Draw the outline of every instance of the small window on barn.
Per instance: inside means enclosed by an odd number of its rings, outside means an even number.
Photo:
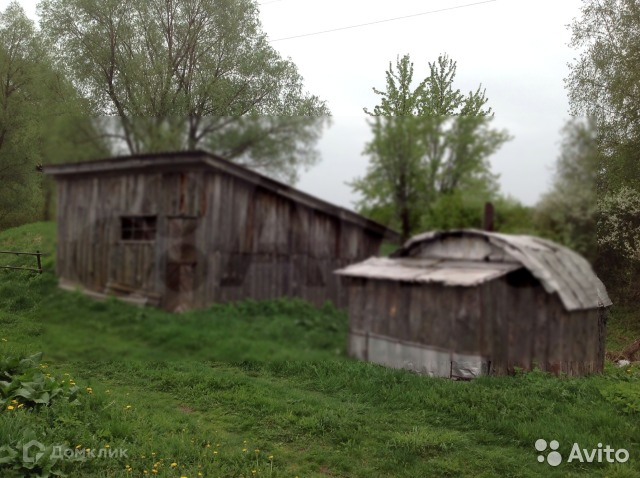
[[[155,240],[156,234],[156,216],[129,216],[125,217],[121,217],[121,239],[125,241],[150,241]]]

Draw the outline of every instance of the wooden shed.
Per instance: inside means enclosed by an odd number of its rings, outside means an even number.
[[[606,311],[611,304],[604,286],[585,259],[573,251],[551,241],[531,236],[501,234],[476,230],[456,230],[440,232],[429,232],[414,237],[387,258],[373,258],[335,272],[348,278],[349,308],[349,352],[353,357],[398,368],[407,368],[430,375],[457,378],[471,378],[486,373],[511,374],[517,366],[528,371],[535,365],[543,370],[578,375],[602,371],[604,362]]]
[[[347,297],[340,280],[332,271],[376,254],[383,239],[398,240],[398,234],[351,211],[335,206],[226,160],[201,151],[119,157],[96,161],[46,166],[44,172],[55,177],[57,184],[57,270],[61,286],[71,288],[80,287],[93,295],[113,294],[173,311],[204,307],[212,303],[252,298],[257,300],[295,295],[318,305],[329,299],[339,306],[346,306]]]

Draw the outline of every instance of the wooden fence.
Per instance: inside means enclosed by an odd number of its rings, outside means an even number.
[[[7,251],[0,251],[0,254],[28,255],[32,256],[36,256],[37,264],[37,268],[22,267],[5,265],[0,265],[0,268],[10,269],[25,270],[36,271],[34,272],[42,273],[41,256],[44,254],[39,251],[34,252],[36,253],[27,252]]]

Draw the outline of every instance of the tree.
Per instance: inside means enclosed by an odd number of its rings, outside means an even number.
[[[579,57],[569,65],[571,71],[565,81],[568,92],[572,115],[594,117],[598,130],[598,146],[601,156],[601,167],[604,173],[601,179],[600,192],[617,189],[624,184],[638,189],[640,170],[640,98],[637,87],[640,82],[640,40],[637,33],[640,28],[640,4],[634,0],[583,0],[582,15],[568,26],[572,33],[571,46],[580,51]]]
[[[597,245],[596,229],[598,217],[596,190],[600,173],[600,155],[598,151],[596,124],[593,118],[583,119],[575,118],[568,121],[562,129],[563,136],[560,153],[555,166],[555,173],[550,190],[544,194],[536,206],[534,218],[537,227],[541,234],[546,236],[576,250],[594,264],[597,257]]]
[[[509,137],[506,131],[495,130],[490,126],[491,108],[484,108],[488,100],[480,86],[466,95],[453,88],[457,63],[442,54],[435,63],[429,63],[430,75],[413,89],[413,66],[408,55],[396,61],[395,70],[391,64],[386,74],[386,91],[372,89],[382,99],[372,112],[364,108],[365,113],[373,117],[370,123],[374,139],[366,145],[364,152],[372,157],[366,176],[354,180],[350,185],[363,196],[356,206],[360,212],[394,212],[394,226],[399,226],[404,240],[424,224],[424,218],[434,217],[432,213],[443,197],[468,189],[490,192],[496,189],[496,176],[491,173],[488,159]]]
[[[577,59],[569,65],[570,72],[566,80],[572,115],[593,115],[597,128],[597,145],[599,157],[597,199],[598,220],[597,225],[598,253],[595,267],[612,294],[620,302],[631,301],[638,296],[638,281],[640,277],[640,265],[631,252],[635,247],[629,238],[634,237],[637,215],[637,196],[640,191],[640,99],[637,86],[640,82],[640,39],[637,33],[640,29],[640,4],[633,0],[584,0],[580,16],[569,27],[572,33],[571,45],[580,51]]]
[[[321,135],[323,126],[329,123],[329,117],[299,116],[267,116],[245,115],[247,116],[186,117],[144,117],[127,119],[127,131],[120,117],[102,117],[93,119],[92,124],[96,130],[102,132],[98,139],[107,140],[114,154],[120,153],[172,151],[199,148],[236,162],[244,166],[290,183],[296,183],[301,168],[307,168],[317,163],[319,157],[314,147]],[[195,144],[189,143],[189,135],[197,129],[198,133]],[[133,150],[128,147],[125,139],[128,133],[135,146]]]
[[[38,219],[40,215],[41,197],[40,193],[41,177],[37,173],[35,167],[43,162],[42,134],[50,127],[52,118],[62,114],[85,114],[82,102],[70,83],[52,66],[46,47],[33,25],[17,2],[12,2],[0,15],[0,182],[2,189],[0,196],[0,228]]]
[[[640,289],[637,285],[640,281],[640,192],[627,186],[624,186],[617,191],[608,193],[599,198],[600,219],[598,223],[598,243],[599,249],[598,260],[596,268],[603,279],[612,290],[614,297],[620,301],[632,304],[637,304],[640,297]]]
[[[255,0],[44,0],[38,5],[42,29],[50,40],[58,65],[63,66],[76,87],[90,100],[100,115],[115,116],[116,122],[109,130],[110,137],[123,141],[129,153],[199,148],[210,149],[250,164],[256,164],[283,177],[295,179],[295,169],[291,165],[311,165],[317,159],[312,147],[329,115],[327,105],[317,97],[304,91],[302,78],[291,61],[283,59],[269,44],[259,22]]]

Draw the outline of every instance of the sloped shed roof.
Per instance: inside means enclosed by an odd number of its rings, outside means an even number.
[[[415,236],[387,258],[373,258],[337,271],[341,275],[358,277],[388,279],[413,282],[435,282],[451,286],[473,286],[496,278],[523,267],[539,280],[547,293],[557,293],[567,311],[607,307],[612,305],[604,286],[595,274],[588,261],[574,251],[552,241],[532,236],[503,234],[471,229],[461,230],[428,232]]]
[[[83,175],[103,176],[108,173],[133,171],[142,172],[170,171],[174,172],[183,171],[191,167],[203,168],[227,174],[251,184],[265,189],[316,210],[376,233],[392,241],[398,240],[400,236],[398,232],[347,209],[329,203],[297,189],[216,155],[200,150],[186,151],[148,153],[126,156],[113,157],[99,160],[49,165],[43,167],[44,173],[55,177]]]

